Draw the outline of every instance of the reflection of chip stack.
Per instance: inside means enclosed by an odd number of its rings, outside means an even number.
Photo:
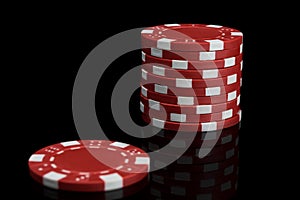
[[[236,128],[241,120],[240,99],[240,91],[242,76],[242,53],[243,37],[241,32],[231,28],[214,25],[192,24],[167,24],[164,25],[146,28],[141,32],[142,44],[142,58],[143,62],[141,84],[140,107],[144,121],[151,124],[155,128],[161,128],[162,135],[157,135],[148,140],[144,147],[148,150],[156,151],[168,144],[172,144],[174,148],[188,148],[182,156],[164,170],[152,173],[152,183],[162,190],[156,191],[157,196],[169,193],[178,196],[189,196],[194,193],[208,199],[223,199],[218,196],[235,189],[236,181],[236,170],[237,152],[238,131]],[[177,138],[175,143],[172,137],[178,131],[185,134],[188,138],[190,133],[196,133],[194,142],[190,146],[186,147],[184,138]],[[226,178],[224,170],[229,166],[234,166],[232,172]],[[205,149],[210,149],[207,156],[199,158],[199,152]],[[189,173],[190,178],[180,179],[175,174],[185,176],[180,171]],[[177,157],[170,152],[169,156]],[[202,179],[203,188],[199,185]],[[158,164],[164,160],[156,160]],[[214,164],[220,167],[213,168]],[[212,166],[210,171],[207,166]],[[209,194],[213,198],[208,198]]]

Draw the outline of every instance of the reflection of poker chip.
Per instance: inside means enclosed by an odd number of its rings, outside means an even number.
[[[141,180],[147,176],[149,168],[149,157],[143,150],[125,143],[100,140],[83,140],[79,141],[72,141],[55,144],[41,149],[32,155],[29,160],[29,166],[31,175],[33,179],[47,187],[61,190],[89,192],[92,191],[109,191],[129,186]]]
[[[159,49],[179,51],[217,51],[227,49],[233,49],[237,47],[241,44],[243,40],[243,34],[239,31],[235,29],[227,27],[217,25],[195,24],[166,24],[145,28],[141,33],[142,47],[146,48],[149,47],[153,47]]]
[[[156,130],[154,130],[157,134],[149,138],[145,138],[144,141],[149,145],[149,149],[156,150],[162,148],[168,144],[168,147],[177,151],[178,148],[193,148],[208,147],[215,146],[224,145],[233,141],[238,137],[239,129],[238,125],[235,125],[226,129],[214,131],[210,131],[201,133],[183,133],[185,132],[179,133],[168,133],[167,131],[163,130],[157,133]]]
[[[224,77],[240,72],[242,69],[243,62],[241,62],[229,68],[219,69],[190,70],[184,70],[174,69],[152,64],[143,64],[142,67],[144,70],[158,76],[173,78],[178,78],[182,75],[182,78],[193,79],[208,79]]]
[[[176,60],[200,60],[198,61],[205,60],[215,60],[236,56],[242,53],[242,43],[238,48],[215,51],[206,52],[208,51],[203,51],[197,52],[199,51],[171,51],[154,48],[146,48],[142,49],[142,50],[145,54],[160,58]]]
[[[216,177],[227,176],[233,174],[237,174],[238,172],[238,156],[234,156],[234,157],[227,160],[218,162],[200,165],[195,165],[191,168],[190,166],[182,165],[178,165],[178,170],[176,167],[172,168],[172,166],[155,171],[150,174],[152,175],[156,175],[175,180],[180,181],[193,181],[191,182],[197,181],[195,182],[205,179],[211,179]]]
[[[237,190],[235,186],[237,182],[237,177],[232,177],[231,179],[218,185],[214,187],[206,188],[201,188],[195,184],[191,184],[181,185],[172,184],[168,185],[164,185],[151,182],[150,189],[151,196],[152,195],[158,196],[156,197],[162,197],[158,195],[161,195],[168,194],[172,196],[185,197],[189,199],[192,197],[196,197],[196,199],[200,199],[199,197],[201,196],[210,194],[212,196],[218,196],[220,200],[225,195],[231,194],[232,196],[236,191]],[[158,192],[156,193],[152,192],[154,191]]]
[[[222,87],[231,85],[240,81],[241,76],[241,72],[240,71],[236,73],[226,76],[218,78],[204,79],[200,79],[182,78],[184,77],[177,78],[173,78],[162,76],[158,76],[153,74],[149,72],[144,69],[142,69],[142,71],[141,76],[143,81],[141,82],[143,85],[149,83],[154,83],[167,86],[169,87],[180,88],[194,88],[192,89],[199,88]]]

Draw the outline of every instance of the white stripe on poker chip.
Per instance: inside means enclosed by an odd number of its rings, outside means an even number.
[[[134,164],[139,165],[146,165],[150,166],[150,158],[148,157],[137,157],[134,159],[136,159],[134,163]]]
[[[164,24],[164,26],[171,27],[182,26],[179,24]]]
[[[146,62],[145,61],[145,56],[146,54],[142,51],[141,55],[142,61]]]
[[[191,173],[187,172],[175,172],[174,175],[175,180],[177,180],[190,181],[191,179]]]
[[[141,33],[144,34],[151,34],[155,31],[153,30],[142,30]]]
[[[59,180],[60,180],[66,177],[68,175],[60,173],[52,171],[51,171],[49,172],[45,174],[44,173],[43,180],[43,185],[54,189],[59,189]]]
[[[240,105],[240,94],[237,98],[237,106]]]
[[[235,65],[235,57],[231,57],[229,58],[225,58],[224,61],[224,68],[231,67]]]
[[[115,189],[122,188],[123,186],[123,180],[122,176],[121,176],[117,173],[111,173],[113,174],[104,175],[100,175],[99,177],[102,181],[103,179],[104,185],[104,190],[107,191],[113,190]]]
[[[203,169],[204,167],[203,172],[207,172],[214,171],[219,169],[219,163],[211,163],[207,164],[204,164]]]
[[[140,111],[144,113],[144,105],[141,101],[140,104]]]
[[[194,98],[192,97],[186,97],[178,96],[177,100],[177,104],[182,105],[194,105]]]
[[[224,26],[218,25],[208,25],[205,27],[216,28],[222,28]]]
[[[196,114],[207,114],[212,112],[212,105],[197,105],[196,108]]]
[[[205,88],[205,95],[207,96],[211,96],[220,95],[221,93],[221,87],[208,87],[210,88]]]
[[[142,69],[142,78],[145,80],[147,80],[147,76],[148,72],[146,70]]]
[[[158,93],[165,94],[167,94],[168,88],[169,87],[157,84],[154,84],[154,91]]]
[[[243,42],[240,46],[240,54],[244,53],[243,52]]]
[[[203,70],[202,78],[206,79],[209,78],[217,78],[219,73],[219,70],[218,69],[214,69],[212,70]]]
[[[230,101],[235,99],[236,97],[237,99],[237,91],[234,91],[227,94],[227,101]]]
[[[234,36],[243,36],[243,33],[241,32],[231,32],[231,35]]]
[[[183,88],[192,88],[192,79],[186,79],[176,78],[176,87]]]
[[[237,74],[235,74],[227,76],[227,85],[229,85],[237,82]]]
[[[215,52],[200,52],[199,55],[199,60],[215,60],[215,56],[216,56]]]
[[[147,97],[147,88],[146,88],[142,86],[141,87],[141,92],[143,96]]]
[[[240,71],[242,71],[243,67],[243,61],[241,61],[240,64]]]
[[[177,159],[177,164],[193,164],[193,160],[192,157],[185,156],[181,156],[181,157]]]
[[[228,181],[224,183],[221,185],[221,190],[223,193],[223,191],[231,189],[232,187],[231,181]]]
[[[239,121],[241,121],[242,117],[242,111],[241,110],[237,113],[239,116]]]
[[[217,129],[217,122],[208,122],[200,124],[203,125],[201,127],[201,131],[213,131]]]
[[[150,99],[148,100],[149,106],[150,108],[156,110],[160,111],[160,102]]]
[[[42,162],[44,157],[45,157],[45,154],[33,154],[29,159],[30,162]]]
[[[60,144],[64,147],[72,146],[79,145],[80,145],[80,142],[76,141],[69,141],[67,142],[61,142]]]
[[[112,143],[108,146],[112,146],[120,148],[125,148],[129,146],[129,144],[120,142],[114,142]]]
[[[240,87],[242,87],[242,76],[240,79]]]
[[[222,120],[224,120],[232,117],[233,115],[233,109],[228,109],[230,110],[223,111],[222,114]]]
[[[165,122],[165,121],[159,119],[153,118],[152,117],[152,122],[153,126],[155,126],[159,128],[164,128]]]
[[[211,51],[224,50],[224,41],[217,39],[213,40],[204,40],[209,43],[209,51]]]
[[[171,42],[175,41],[177,40],[165,38],[160,38],[162,39],[157,40],[157,47],[158,49],[171,50]]]
[[[188,69],[188,61],[180,60],[172,60],[172,68],[177,69],[184,69],[182,70]]]
[[[151,55],[153,56],[162,58],[163,55],[163,51],[161,49],[151,48]]]
[[[186,189],[180,186],[171,186],[170,191],[170,193],[175,195],[186,196],[187,194],[187,193]]]
[[[171,121],[180,122],[186,122],[186,115],[184,114],[171,113],[170,115],[170,119]]]
[[[163,76],[165,76],[165,68],[157,66],[153,66],[152,69],[152,73],[156,75]]]

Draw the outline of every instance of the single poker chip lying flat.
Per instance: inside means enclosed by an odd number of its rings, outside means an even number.
[[[174,96],[176,95],[163,94],[152,91],[143,86],[141,86],[141,95],[150,99],[160,102],[177,105],[198,105],[215,104],[229,102],[236,99],[240,97],[240,90],[238,89],[228,93],[220,95],[212,96],[190,96],[180,95]]]
[[[141,149],[131,145],[124,143],[105,140],[80,140],[78,141],[72,141],[64,142],[45,147],[37,151],[30,157],[28,162],[31,176],[35,180],[45,186],[53,189],[83,192],[95,192],[116,190],[131,185],[140,181],[148,175],[150,160],[148,154]]]
[[[160,58],[145,54],[146,53],[142,52],[142,58],[143,64],[151,64],[156,66],[159,65],[160,67],[177,69],[182,70],[195,70],[216,69],[227,69],[232,67],[240,63],[243,59],[243,54],[241,54],[237,56],[216,60],[198,61],[184,60],[166,59]]]
[[[144,69],[142,69],[141,76],[144,81],[144,84],[151,83],[155,83],[168,86],[170,87],[181,88],[200,88],[221,86],[225,86],[230,85],[236,83],[240,80],[241,76],[241,71],[238,72],[224,77],[219,78],[205,79],[197,79],[177,78],[172,78],[160,76],[155,75],[149,72]]]
[[[200,60],[198,61],[205,60],[213,60],[224,59],[224,58],[236,56],[242,53],[242,50],[243,44],[240,44],[240,46],[236,48],[232,49],[216,51],[204,51],[200,52],[194,51],[175,51],[163,50],[155,48],[146,48],[142,49],[143,52],[149,55],[156,57],[167,59],[188,60],[195,60],[193,61]]]
[[[150,72],[155,75],[160,76],[172,78],[184,78],[182,77],[189,79],[205,79],[218,78],[231,75],[237,73],[242,70],[243,66],[243,61],[241,61],[241,62],[229,68],[220,69],[216,69],[190,70],[185,70],[175,69],[167,67],[162,67],[158,65],[150,64],[144,64],[142,65],[142,69],[147,70],[145,71]]]
[[[153,47],[159,49],[179,51],[217,51],[227,49],[231,49],[238,48],[243,41],[243,34],[238,30],[228,27],[217,25],[195,24],[163,24],[165,25],[160,25],[146,28],[141,31],[141,35],[142,47],[145,48]]]

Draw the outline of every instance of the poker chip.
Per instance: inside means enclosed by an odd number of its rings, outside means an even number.
[[[222,112],[238,107],[240,103],[240,98],[237,98],[231,101],[223,103],[215,104],[211,104],[193,105],[189,106],[183,105],[179,106],[179,105],[170,104],[157,101],[150,99],[141,95],[140,98],[140,109],[144,112],[146,108],[158,111],[160,111],[164,110],[168,113],[181,113],[198,115]]]
[[[189,96],[206,97],[210,97],[222,95],[227,94],[239,89],[241,84],[241,79],[237,82],[230,85],[224,86],[205,87],[201,88],[182,88],[172,87],[155,83],[147,83],[146,81],[142,80],[141,79],[142,88],[143,90],[147,90],[151,91],[155,93],[164,94],[175,96]]]
[[[151,83],[155,83],[168,86],[170,87],[181,88],[201,88],[221,86],[225,86],[230,85],[236,83],[240,80],[241,76],[240,72],[236,73],[223,77],[219,78],[205,79],[197,79],[177,78],[169,78],[161,76],[158,76],[146,71],[146,70],[142,69],[142,74],[141,76],[144,81],[144,84]]]
[[[149,47],[154,47],[158,49],[170,50],[179,51],[215,51],[227,49],[233,49],[242,44],[243,38],[243,34],[239,31],[235,29],[227,27],[217,25],[195,24],[165,24],[152,27],[148,27],[141,31],[142,43],[142,47],[146,48]]]
[[[142,103],[140,101],[140,109],[143,114],[156,119],[160,120],[164,120],[172,122],[179,122],[183,123],[184,122],[189,123],[202,122],[219,121],[229,119],[235,115],[240,109],[240,107],[238,106],[233,107],[220,112],[218,112],[207,114],[201,114],[203,113],[196,114],[192,114],[180,112],[169,112],[167,111],[163,112],[160,110],[150,109],[150,107],[146,106]]]
[[[212,131],[230,127],[235,125],[239,123],[241,119],[241,110],[240,110],[237,115],[236,115],[231,118],[225,120],[219,121],[215,121],[199,123],[189,123],[173,122],[162,120],[155,118],[149,118],[149,116],[142,114],[142,117],[145,122],[150,124],[158,128],[171,130],[176,131],[194,132],[194,131],[198,132],[207,131]]]
[[[145,54],[160,58],[176,60],[195,60],[193,61],[200,60],[198,61],[205,60],[216,60],[229,57],[233,57],[238,55],[242,53],[242,43],[239,48],[229,49],[231,50],[213,51],[208,52],[206,51],[199,52],[195,51],[168,51],[155,48],[146,48],[141,50],[145,53]]]
[[[142,64],[142,69],[147,70],[145,71],[150,72],[155,75],[160,76],[174,78],[178,78],[176,77],[182,76],[189,79],[203,79],[218,78],[228,76],[239,72],[243,70],[242,69],[243,62],[241,62],[229,68],[221,69],[207,69],[199,70],[201,69],[195,70],[183,70],[164,67],[158,65],[148,64]]]
[[[150,160],[148,154],[141,149],[125,143],[113,141],[99,140],[82,140],[78,141],[71,141],[63,142],[42,148],[36,152],[30,157],[28,162],[31,176],[36,181],[45,186],[53,189],[83,192],[92,192],[109,191],[118,189],[129,186],[145,178],[148,174]]]
[[[145,54],[146,53],[142,52],[142,58],[143,64],[150,64],[154,66],[158,66],[157,65],[161,67],[182,70],[196,70],[217,69],[228,69],[238,64],[242,61],[242,54],[235,56],[222,59],[214,60],[202,61],[182,60],[166,59],[160,58]]]

